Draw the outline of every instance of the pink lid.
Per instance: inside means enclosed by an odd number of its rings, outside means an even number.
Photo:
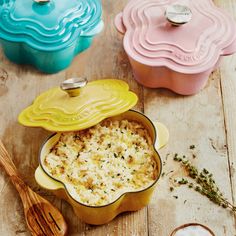
[[[130,0],[122,13],[118,14],[115,21],[115,25],[120,32],[125,33],[124,40],[124,47],[128,55],[135,60],[143,64],[151,66],[166,66],[173,70],[184,73],[199,73],[214,67],[220,56],[236,52],[236,24],[231,17],[222,10],[216,7],[211,0],[141,0]],[[173,12],[176,8],[178,12]]]

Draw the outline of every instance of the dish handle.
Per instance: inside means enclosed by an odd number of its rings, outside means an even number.
[[[114,23],[116,28],[119,33],[124,34],[125,34],[126,30],[126,29],[123,22],[123,14],[121,11],[120,13],[116,15]]]
[[[166,126],[160,122],[155,121],[154,123],[153,121],[153,123],[155,127],[157,132],[157,136],[155,144],[155,148],[158,150],[159,150],[165,146],[168,143],[169,139],[169,132]]]
[[[39,165],[35,172],[35,177],[36,181],[39,185],[45,189],[50,190],[55,190],[62,189],[64,188],[63,184],[55,180],[54,180],[47,175],[42,169]]]

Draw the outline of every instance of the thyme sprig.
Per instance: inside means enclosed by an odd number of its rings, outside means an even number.
[[[198,170],[185,156],[181,157],[178,156],[178,154],[175,154],[173,158],[174,161],[181,163],[187,173],[188,177],[189,177],[195,181],[190,183],[187,179],[183,178],[182,179],[179,183],[181,185],[186,184],[184,185],[188,185],[188,187],[193,189],[201,194],[205,196],[211,201],[216,204],[222,207],[227,208],[236,213],[236,206],[232,205],[223,195],[222,193],[217,186],[213,177],[213,174],[211,173],[206,169],[205,168],[201,171]]]

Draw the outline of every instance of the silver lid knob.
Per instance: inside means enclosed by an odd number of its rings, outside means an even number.
[[[81,78],[71,78],[61,83],[60,87],[61,89],[69,94],[69,96],[74,97],[79,95],[80,93],[80,88],[82,88],[86,86],[88,82],[87,78],[83,77],[79,77]]]
[[[189,7],[185,6],[186,5],[174,4],[176,5],[171,5],[167,7],[165,14],[165,15],[167,19],[171,24],[175,26],[179,26],[188,23],[192,18],[192,13]]]

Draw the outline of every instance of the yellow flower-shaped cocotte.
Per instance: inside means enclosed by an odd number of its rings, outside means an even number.
[[[129,87],[128,84],[120,80],[112,79],[105,79],[90,82],[84,87],[79,89],[79,95],[75,97],[71,97],[64,91],[59,88],[60,87],[53,88],[43,93],[35,99],[34,103],[23,111],[18,118],[19,122],[23,125],[33,127],[42,127],[50,131],[71,131],[84,129],[92,126],[98,123],[104,119],[124,112],[130,109],[136,104],[138,99],[135,93],[129,91]]]
[[[156,122],[152,122],[148,117],[137,111],[130,110],[108,119],[116,121],[128,120],[138,122],[144,126],[150,136],[152,143],[152,148],[154,152],[154,157],[156,164],[157,175],[154,181],[149,186],[145,186],[137,191],[133,190],[128,190],[123,193],[118,194],[111,202],[105,205],[91,206],[76,200],[71,192],[67,187],[66,183],[53,177],[48,171],[44,163],[45,158],[53,147],[60,139],[61,133],[57,133],[50,137],[48,139],[43,145],[40,152],[39,159],[40,164],[35,173],[35,177],[38,184],[42,187],[52,192],[60,198],[64,199],[71,204],[77,216],[86,223],[97,225],[104,224],[109,222],[122,212],[138,210],[148,205],[150,201],[155,188],[161,175],[162,167],[161,157],[157,151],[158,150],[167,144],[169,137],[169,133],[166,127],[162,123]]]

